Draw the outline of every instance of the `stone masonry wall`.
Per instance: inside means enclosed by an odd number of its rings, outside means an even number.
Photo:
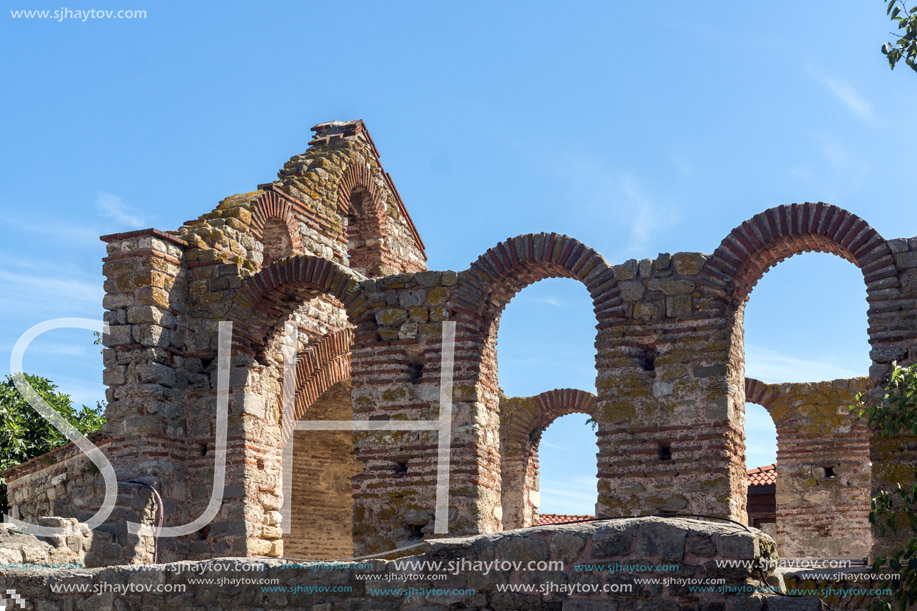
[[[817,556],[823,558],[860,560],[869,556],[872,549],[872,536],[868,517],[871,494],[871,468],[869,456],[869,432],[864,421],[857,419],[848,412],[857,394],[869,388],[868,378],[813,383],[769,385],[753,380],[746,381],[746,398],[765,407],[775,422],[777,433],[777,471],[776,498],[778,550],[782,557],[796,558]]]
[[[449,534],[493,533],[526,522],[535,510],[506,489],[531,480],[535,463],[504,454],[496,341],[501,312],[518,291],[545,278],[566,277],[583,283],[592,298],[597,328],[595,419],[599,444],[597,516],[681,512],[745,519],[743,312],[754,285],[769,268],[792,255],[810,251],[831,252],[860,267],[867,288],[872,366],[868,386],[878,388],[892,363],[913,360],[917,343],[915,240],[884,241],[863,219],[824,203],[771,208],[736,227],[711,254],[679,253],[612,265],[593,249],[568,236],[544,232],[508,239],[485,252],[464,271],[424,272],[425,249],[362,121],[317,125],[309,150],[286,163],[275,181],[222,201],[216,209],[170,233],[148,230],[106,236],[105,353],[109,454],[120,480],[141,479],[163,494],[165,526],[190,523],[208,508],[216,459],[217,326],[220,321],[233,322],[225,495],[215,518],[195,534],[159,542],[163,561],[232,555],[275,556],[285,554],[277,518],[281,502],[280,455],[287,433],[281,430],[283,327],[289,322],[299,329],[299,352],[316,355],[337,346],[327,357],[301,357],[312,372],[296,381],[297,418],[306,417],[313,401],[332,385],[351,378],[354,420],[402,421],[438,419],[443,322],[456,322],[450,477]],[[371,431],[352,435],[354,457],[363,469],[352,469],[354,554],[382,551],[432,537],[437,441],[435,431]],[[874,486],[893,486],[917,460],[917,442],[870,439]]]
[[[894,259],[897,274],[893,282],[870,302],[870,324],[869,331],[872,344],[870,378],[872,385],[871,401],[881,401],[881,387],[889,372],[892,361],[904,366],[917,363],[917,238],[888,240],[888,245]],[[872,465],[872,491],[874,495],[882,490],[893,491],[899,483],[903,486],[911,485],[917,468],[917,437],[904,435],[888,440],[877,433],[872,433],[870,440],[870,458]],[[901,541],[892,536],[879,536],[878,529],[873,529],[873,556],[886,555],[897,550]],[[899,523],[905,523],[906,517],[902,513],[898,518]]]
[[[665,610],[694,609],[701,611],[749,609],[775,611],[816,611],[821,608],[818,598],[781,597],[772,593],[752,593],[755,588],[781,585],[773,572],[774,542],[759,531],[693,520],[645,518],[537,528],[511,533],[447,539],[427,544],[418,555],[392,560],[379,560],[328,567],[313,565],[287,565],[283,560],[225,560],[164,565],[147,572],[138,567],[119,567],[102,570],[52,570],[33,576],[20,571],[0,570],[0,588],[14,588],[27,602],[41,601],[41,608],[51,611],[74,608],[132,608],[235,609],[267,608],[274,609],[491,609],[495,611],[565,609]],[[133,585],[139,590],[118,596],[111,591],[95,594],[50,594],[52,588],[78,584],[96,588]],[[722,591],[694,593],[684,584],[662,585],[664,578],[703,581],[715,578]],[[678,570],[650,569],[637,573],[602,571],[595,565],[674,565]],[[241,578],[259,580],[271,585],[221,586],[195,583],[202,576],[218,582]],[[553,586],[554,591],[537,592],[507,591],[507,587],[523,588],[528,584]],[[749,567],[722,567],[717,564],[738,560],[749,561]],[[443,569],[429,571],[418,568],[427,562],[440,562]],[[755,560],[766,565],[763,574],[750,568]],[[656,577],[660,583],[640,584],[635,579]],[[560,587],[576,588],[575,593],[560,592]],[[166,593],[146,591],[160,586]],[[493,567],[485,572],[483,562]]]
[[[105,495],[104,483],[95,465],[72,444],[68,444],[7,471],[6,476],[11,479],[7,489],[11,516],[29,523],[55,527],[87,520],[97,512]],[[78,554],[78,560],[89,566],[102,566],[114,563],[152,562],[154,555],[155,539],[146,535],[130,535],[124,523],[128,520],[147,525],[156,525],[157,505],[151,491],[135,483],[122,482],[119,486],[116,504],[109,518],[94,530],[79,529],[70,537],[46,538],[54,547],[62,549],[68,547]],[[107,451],[110,441],[98,432],[88,436],[103,452]]]

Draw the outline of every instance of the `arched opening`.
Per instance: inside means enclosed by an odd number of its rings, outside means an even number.
[[[483,527],[489,530],[521,527],[532,513],[531,496],[526,493],[525,480],[531,481],[527,474],[525,443],[531,443],[531,431],[545,429],[551,420],[538,426],[516,426],[511,435],[507,428],[507,410],[503,409],[506,399],[498,374],[498,335],[502,317],[509,321],[514,317],[513,309],[504,317],[504,310],[517,293],[526,289],[541,303],[544,312],[540,321],[527,320],[518,327],[526,330],[520,339],[529,355],[508,360],[518,362],[519,381],[506,389],[510,392],[532,388],[543,390],[547,379],[563,383],[564,378],[558,376],[579,369],[582,386],[593,390],[597,374],[595,346],[598,320],[620,314],[621,300],[614,272],[602,256],[574,239],[556,234],[531,234],[512,238],[491,248],[459,276],[459,289],[455,308],[472,313],[470,336],[480,338],[477,377],[481,390],[480,408],[500,431],[500,455],[494,475],[501,484],[499,503],[493,507],[494,520]],[[581,283],[589,294],[587,299],[579,298],[579,316],[559,315],[556,305],[564,303],[550,296],[538,295],[538,289],[530,286],[550,278],[573,279]],[[581,326],[578,333],[561,332],[564,323]],[[562,347],[565,340],[581,337],[572,344],[584,347],[570,352],[571,346]],[[513,342],[501,334],[502,352]],[[529,309],[521,296],[516,302],[524,311]],[[562,295],[563,300],[571,302],[567,288]],[[512,328],[512,322],[504,322],[504,329]],[[553,351],[552,342],[561,342]],[[505,362],[502,367],[513,367]]]
[[[746,305],[744,320],[746,376],[767,383],[780,384],[779,395],[793,408],[782,410],[771,403],[772,414],[746,402],[746,433],[751,425],[766,426],[776,419],[772,435],[746,435],[746,468],[750,471],[747,502],[749,524],[757,526],[773,498],[774,526],[765,523],[762,529],[775,537],[781,557],[854,557],[858,560],[868,555],[868,473],[868,438],[844,411],[854,398],[842,396],[848,380],[867,373],[870,365],[867,325],[867,300],[862,274],[853,264],[829,253],[806,253],[791,257],[768,271],[756,285]],[[826,468],[828,473],[843,472],[843,485],[835,475],[820,475]],[[775,464],[775,470],[753,473],[755,469]],[[775,456],[776,462],[755,455],[760,452]],[[825,397],[841,392],[832,402]]]
[[[583,284],[570,279],[552,278],[539,281],[522,290],[511,300],[500,317],[498,334],[497,355],[500,388],[504,395],[532,397],[519,406],[512,400],[501,402],[503,429],[508,438],[503,443],[503,526],[508,529],[538,524],[540,512],[555,515],[594,515],[597,496],[597,446],[595,430],[586,422],[594,415],[595,361],[595,322],[592,301]],[[590,392],[561,390],[535,394],[546,388],[583,388]],[[563,501],[564,489],[571,495]],[[516,431],[522,421],[525,430]],[[576,506],[577,512],[565,510]],[[543,437],[548,430],[548,441]]]
[[[262,252],[263,258],[262,265],[267,266],[283,258],[294,254],[293,246],[289,228],[282,218],[275,217],[265,220],[262,237]]]
[[[595,319],[589,294],[581,283],[565,278],[550,278],[530,285],[515,296],[500,316],[497,347],[500,387],[505,396],[531,396],[546,388],[582,388],[595,393]],[[580,515],[594,515],[598,491],[596,473],[596,435],[586,422],[595,409],[575,404],[579,396],[559,391],[556,397],[547,392],[536,396],[533,402],[536,412],[528,424],[529,428],[519,449],[523,461],[519,468],[524,482],[520,490],[513,480],[512,442],[506,445],[504,473],[503,516],[504,529],[537,525],[540,507],[544,506],[544,492],[548,490],[549,514],[567,514],[558,508],[573,505],[560,500],[561,491],[575,482],[578,489]],[[548,428],[552,431],[549,442],[542,444],[542,435]],[[588,414],[566,415],[589,409]],[[571,418],[579,423],[578,427],[571,426]]]
[[[541,523],[555,523],[565,518],[578,519],[594,516],[597,497],[597,466],[596,457],[598,450],[596,434],[590,424],[590,417],[584,414],[570,414],[553,421],[541,436],[540,442],[535,449],[536,453],[539,498],[540,502],[536,509]],[[548,520],[546,516],[557,516],[557,520]]]
[[[350,308],[359,297],[354,289],[357,282],[349,270],[330,261],[300,254],[274,263],[246,279],[227,317],[234,322],[232,371],[240,373],[230,380],[230,414],[237,408],[244,418],[230,418],[231,433],[241,437],[245,461],[229,467],[227,481],[251,481],[254,472],[258,486],[246,487],[246,547],[249,555],[275,556],[338,557],[352,555],[352,521],[353,505],[350,479],[355,469],[350,431],[294,433],[283,428],[282,408],[283,403],[286,326],[290,325],[299,332],[294,384],[294,419],[349,420],[353,417],[350,405],[350,330],[355,323]],[[293,443],[293,498],[285,498],[282,465],[282,451]],[[295,531],[283,536],[281,519],[289,502]]]
[[[367,189],[361,186],[355,186],[350,194],[350,203],[348,212],[344,219],[346,224],[344,235],[347,244],[348,262],[350,267],[356,271],[368,277],[375,277],[386,275],[382,253],[385,246],[382,225],[371,194]]]
[[[870,363],[864,334],[854,329],[870,328],[865,296],[874,302],[881,299],[881,290],[897,279],[887,243],[863,220],[834,206],[820,203],[776,207],[753,217],[727,235],[709,262],[708,270],[723,283],[726,301],[734,308],[732,346],[729,370],[732,375],[760,375],[765,381],[746,378],[744,394],[736,376],[737,417],[745,418],[742,398],[763,405],[773,418],[777,434],[776,524],[778,550],[786,557],[862,558],[868,554],[871,541],[868,521],[870,474],[868,433],[846,411],[859,388],[866,390],[865,378],[808,381],[863,374]],[[844,371],[820,361],[824,350],[847,340]],[[858,307],[855,323],[832,321],[831,313]],[[769,285],[785,271],[797,281],[770,294]],[[762,301],[761,316],[774,315],[767,325],[754,321],[759,294]],[[818,256],[793,257],[813,251],[837,255],[834,261]],[[792,257],[776,274],[767,274],[772,267]],[[803,303],[814,300],[818,305],[806,313]],[[745,307],[753,288],[756,296]],[[837,257],[850,263],[837,266]],[[836,297],[826,301],[825,292]]]
[[[758,404],[746,401],[745,406],[745,461],[748,477],[748,485],[746,503],[746,510],[749,525],[760,529],[776,540],[776,526],[777,518],[776,503],[777,455],[777,431],[773,420],[767,409]]]
[[[322,560],[354,557],[352,529],[354,505],[351,478],[363,470],[355,455],[350,431],[328,431],[298,430],[293,433],[294,448],[291,511],[291,532],[284,536],[284,557]],[[302,420],[316,421],[321,420],[345,421],[352,420],[351,385],[349,380],[335,384],[310,406]]]
[[[548,511],[553,512],[555,519],[547,520],[553,523],[564,521],[562,508],[577,507],[577,516],[590,516],[594,514],[597,498],[597,437],[590,425],[596,413],[596,398],[594,394],[572,389],[556,389],[531,397],[504,398],[501,402],[501,459],[503,528],[510,529],[532,526],[539,523],[539,510],[542,506],[542,489],[549,494]],[[548,469],[540,476],[540,452]],[[563,502],[564,489],[573,495]],[[547,441],[543,439],[547,429],[552,429]]]

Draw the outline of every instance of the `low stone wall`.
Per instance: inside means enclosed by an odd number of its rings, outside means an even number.
[[[72,534],[65,536],[40,538],[20,532],[8,524],[0,524],[0,571],[35,565],[40,565],[44,567],[73,565],[84,566],[85,557],[91,546],[94,534],[87,529],[74,528]],[[76,519],[54,518],[43,518],[40,522],[41,526],[56,527],[76,526]]]
[[[347,609],[490,609],[637,610],[819,610],[820,602],[813,598],[790,598],[766,591],[768,581],[779,582],[773,572],[753,569],[750,560],[769,568],[775,564],[775,543],[761,532],[731,524],[672,518],[636,518],[569,525],[547,526],[472,537],[445,539],[422,544],[418,556],[334,564],[298,564],[280,559],[235,559],[181,562],[163,565],[110,567],[105,569],[57,570],[34,573],[18,570],[0,570],[0,591],[13,590],[35,609],[310,609],[316,611]],[[711,591],[692,591],[693,586],[706,587]]]
[[[105,495],[105,482],[95,465],[71,442],[6,471],[11,517],[33,524],[58,527],[87,520],[99,510]],[[152,492],[136,482],[120,481],[116,503],[108,519],[93,531],[81,531],[81,561],[90,566],[152,562],[154,558],[154,542],[152,537],[133,535],[127,532],[127,522],[132,521],[152,526],[156,523],[157,505]],[[99,433],[93,433],[88,438],[104,451],[111,441]],[[71,534],[62,545],[48,538],[53,545],[75,547]]]

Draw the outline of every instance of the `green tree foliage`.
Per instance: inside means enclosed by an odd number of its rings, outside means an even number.
[[[881,491],[872,500],[869,521],[878,528],[880,536],[885,536],[888,532],[897,533],[899,529],[906,528],[910,530],[910,537],[903,547],[890,556],[875,558],[873,573],[888,573],[887,567],[900,574],[900,580],[887,580],[880,583],[879,588],[890,588],[893,594],[890,600],[877,600],[872,603],[871,611],[890,611],[895,608],[902,611],[917,602],[917,473],[914,481],[903,486],[900,482],[894,491]],[[917,364],[904,368],[894,365],[880,404],[870,403],[864,394],[857,395],[857,403],[850,407],[860,417],[867,417],[869,426],[884,437],[892,437],[900,434],[917,435]]]
[[[903,0],[887,0],[887,13],[891,20],[897,24],[898,32],[891,32],[898,39],[894,42],[886,42],[882,48],[882,52],[887,58],[892,70],[901,59],[912,69],[917,71],[917,6],[908,9]]]
[[[32,408],[15,387],[12,376],[6,376],[6,380],[0,383],[0,472],[66,444],[68,440]],[[99,429],[106,420],[102,414],[104,406],[99,402],[94,409],[83,405],[79,410],[74,407],[70,396],[59,391],[50,380],[35,375],[25,374],[26,379],[40,396],[62,416],[84,435]],[[0,476],[0,511],[4,512],[8,510],[5,480]]]

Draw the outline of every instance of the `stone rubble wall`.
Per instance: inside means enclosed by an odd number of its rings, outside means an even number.
[[[769,567],[775,558],[775,542],[755,529],[747,530],[734,525],[682,519],[642,518],[534,528],[529,530],[427,542],[421,554],[399,559],[403,561],[454,563],[451,571],[397,570],[394,560],[373,560],[361,565],[283,567],[284,560],[251,560],[231,559],[162,565],[156,570],[144,570],[140,567],[113,567],[102,570],[54,570],[32,575],[20,571],[0,570],[0,588],[13,588],[28,601],[41,601],[41,608],[50,611],[77,608],[121,609],[158,608],[205,609],[392,609],[490,609],[504,611],[523,609],[624,610],[698,610],[815,611],[821,608],[816,598],[789,598],[770,593],[690,592],[687,584],[662,584],[661,579],[721,579],[724,587],[751,589],[782,585],[771,570],[760,572],[748,567],[721,567],[717,562],[743,560],[763,562]],[[501,592],[499,586],[528,584],[631,586],[631,591],[602,595]],[[50,594],[50,588],[69,584],[93,587],[162,586],[174,590],[170,593],[134,592],[116,596],[112,591],[95,594]],[[267,592],[258,585],[210,585],[190,583],[202,577],[215,580],[247,578],[272,580]],[[449,593],[411,596],[372,594],[372,590],[385,588],[449,589]],[[522,568],[534,561],[533,570],[499,567],[486,573],[478,563],[503,561],[519,562]],[[597,565],[657,565],[637,575],[623,571],[602,570]],[[351,592],[307,592],[308,587],[327,587],[350,586]],[[660,584],[638,584],[634,578],[656,577]],[[594,565],[588,570],[576,570],[576,565]],[[358,579],[357,574],[373,574],[371,579]],[[454,593],[455,589],[474,591],[462,594]],[[446,575],[446,579],[436,579],[434,573]],[[551,561],[563,564],[546,568]]]

